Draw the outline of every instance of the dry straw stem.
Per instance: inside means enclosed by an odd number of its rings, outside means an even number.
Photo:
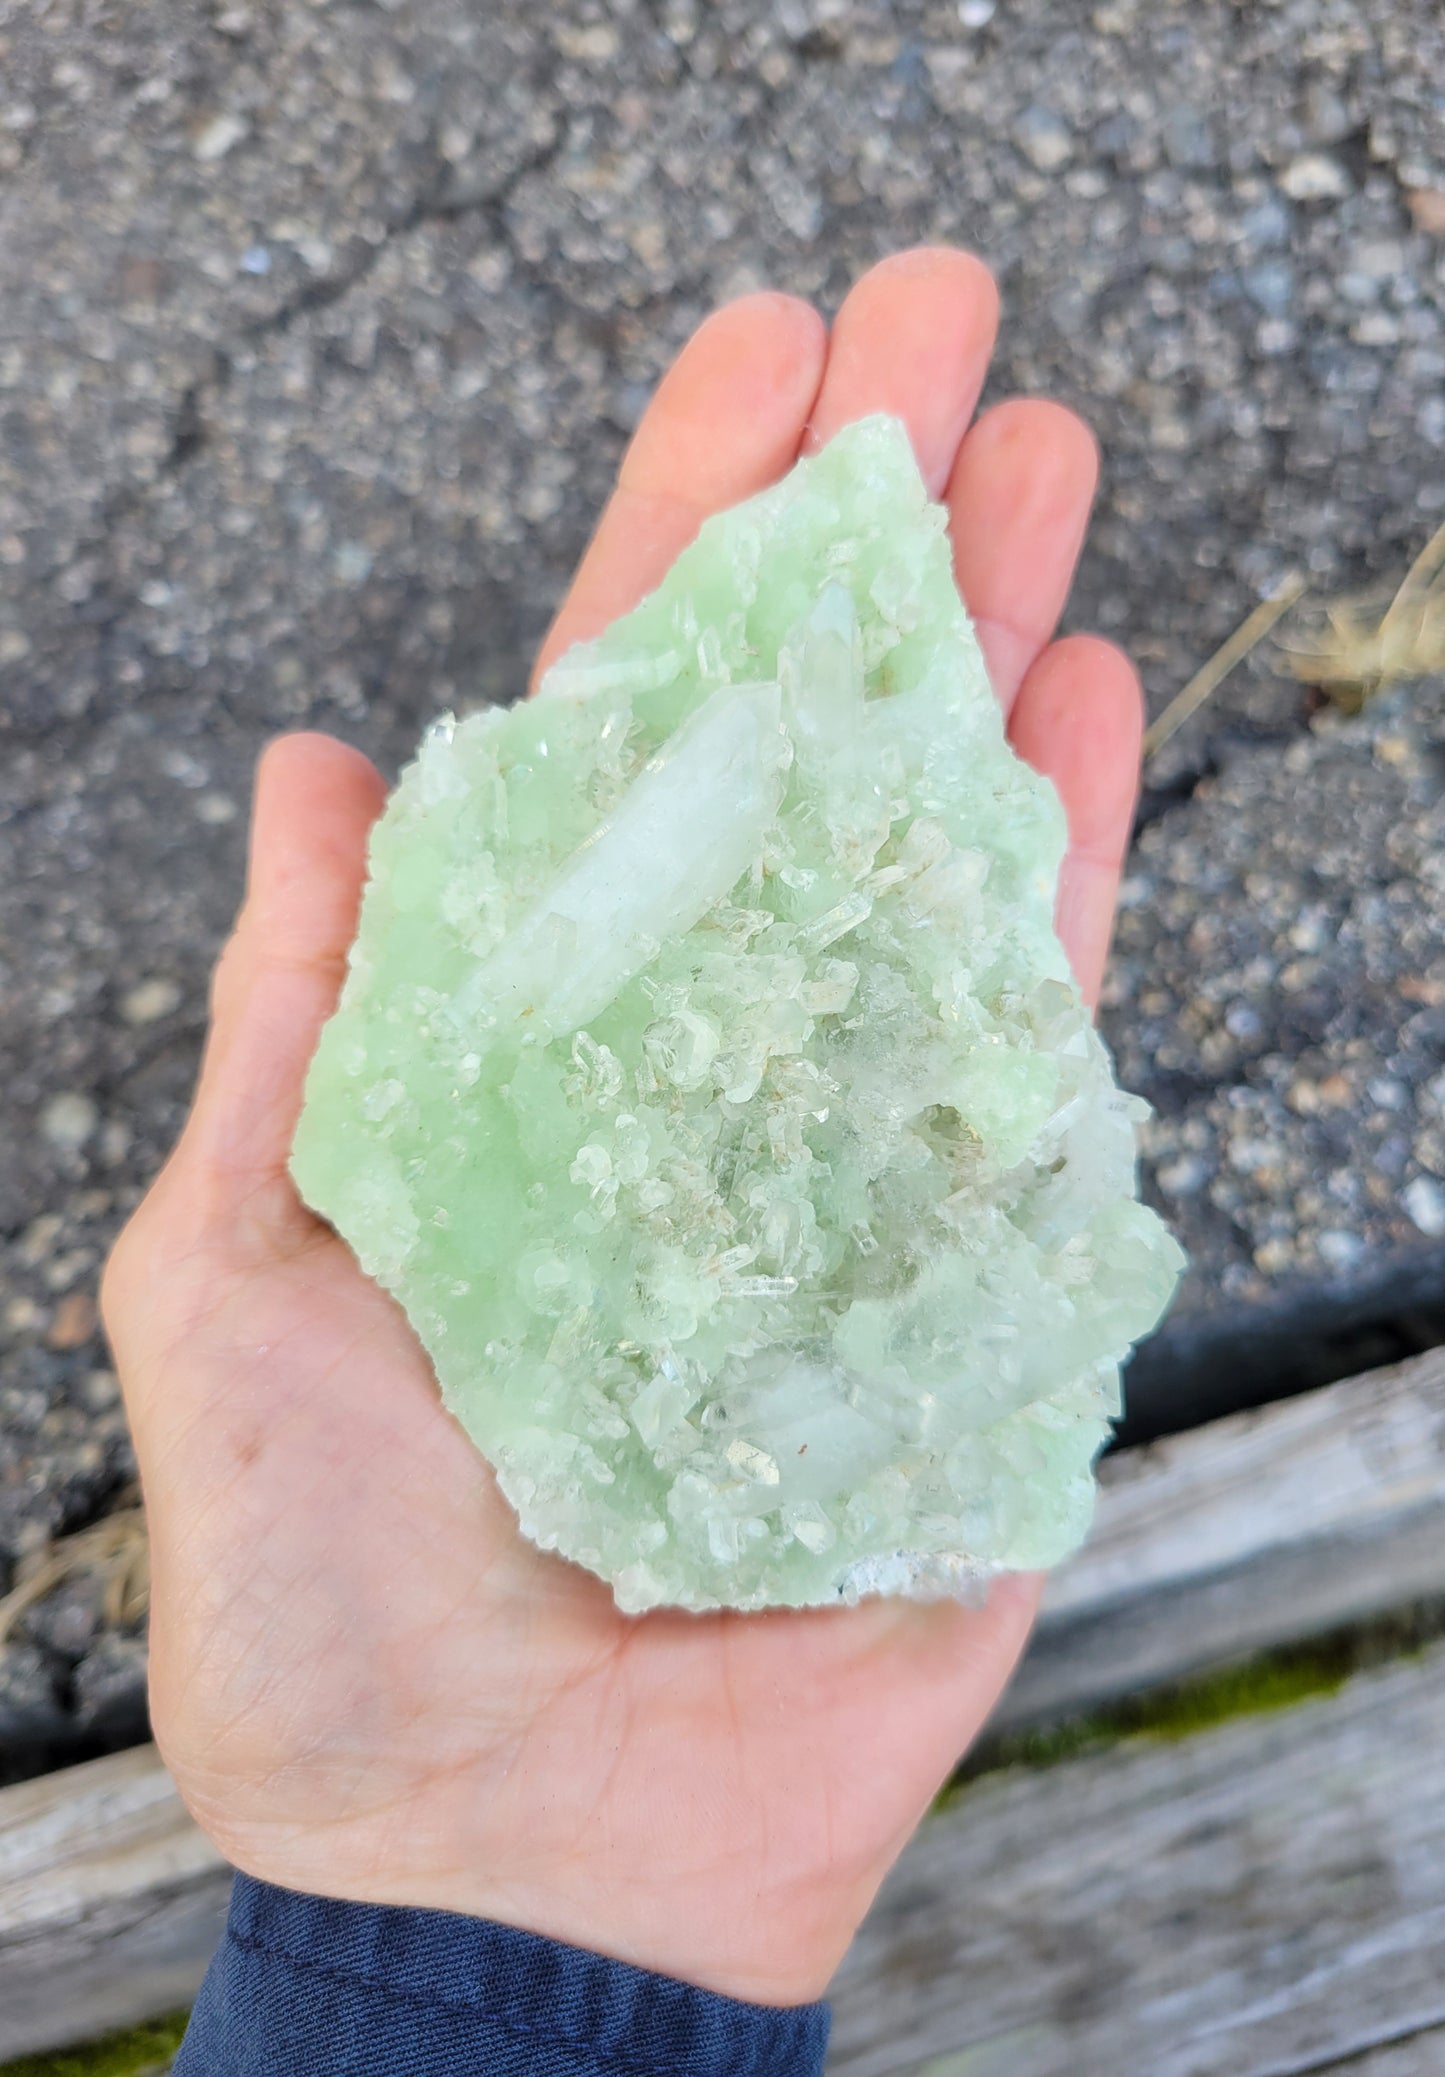
[[[1372,593],[1315,607],[1321,625],[1311,648],[1280,647],[1290,670],[1300,681],[1321,688],[1334,703],[1353,713],[1388,685],[1445,671],[1445,529],[1442,525],[1421,552],[1392,596]],[[1205,703],[1227,676],[1292,608],[1307,598],[1306,578],[1291,571],[1203,666],[1145,732],[1144,756],[1157,751]]]
[[[144,1615],[149,1603],[149,1547],[143,1508],[136,1506],[122,1510],[85,1529],[58,1540],[20,1562],[16,1585],[0,1602],[0,1645],[27,1611],[66,1580],[95,1574],[103,1581],[105,1621],[114,1628],[127,1624]]]
[[[1392,684],[1445,671],[1445,527],[1441,526],[1418,556],[1383,613],[1378,616],[1379,595],[1325,604],[1323,629],[1310,649],[1285,648],[1286,661],[1296,678],[1323,689],[1330,698],[1351,711],[1358,711],[1370,697]]]
[[[1144,733],[1143,753],[1146,757],[1157,751],[1202,706],[1239,662],[1245,658],[1305,592],[1307,581],[1299,572],[1290,571],[1192,678]]]

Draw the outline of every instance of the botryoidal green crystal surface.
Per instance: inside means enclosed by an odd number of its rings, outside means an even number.
[[[1093,1459],[1118,1408],[1118,1361],[1165,1309],[1183,1258],[1134,1191],[1136,1100],[1119,1093],[1052,926],[1065,823],[1054,789],[1012,755],[953,576],[943,510],[929,504],[901,426],[878,417],[852,427],[769,491],[709,521],[651,598],[551,668],[535,699],[432,728],[377,826],[350,977],[312,1065],[292,1162],[298,1186],[409,1313],[452,1410],[491,1462],[528,1535],[608,1578],[623,1609],[829,1603],[871,1592],[948,1593],[1002,1569],[1051,1565],[1081,1539],[1091,1513]]]

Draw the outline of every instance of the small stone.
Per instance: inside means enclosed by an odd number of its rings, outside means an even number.
[[[201,164],[218,162],[249,134],[250,125],[244,118],[232,113],[221,113],[210,118],[192,136],[192,154]]]
[[[1256,335],[1256,344],[1262,356],[1271,358],[1286,354],[1292,351],[1297,342],[1298,332],[1294,323],[1288,319],[1272,317],[1261,322]]]
[[[997,0],[958,0],[957,15],[962,26],[971,30],[982,28],[992,21],[997,11]]]
[[[373,558],[364,545],[353,541],[340,543],[335,552],[334,565],[339,580],[350,587],[363,583],[370,574]]]
[[[1352,192],[1349,176],[1338,160],[1324,153],[1305,153],[1294,159],[1280,176],[1280,186],[1289,198],[1296,201],[1318,201],[1340,199]]]
[[[1366,1254],[1365,1244],[1358,1235],[1343,1229],[1328,1229],[1320,1233],[1317,1244],[1321,1259],[1333,1270],[1346,1271],[1357,1266]]]
[[[555,23],[552,29],[553,40],[565,56],[582,63],[599,64],[608,62],[616,56],[619,46],[619,33],[614,25],[604,22],[578,25]]]
[[[1336,1072],[1318,1080],[1305,1076],[1297,1077],[1286,1090],[1286,1101],[1297,1114],[1308,1117],[1350,1108],[1354,1101],[1354,1091],[1350,1080],[1342,1073]]]
[[[1371,280],[1384,281],[1408,272],[1408,255],[1404,245],[1398,238],[1364,240],[1355,247],[1350,258],[1353,270]]]
[[[1290,1243],[1282,1237],[1272,1237],[1262,1242],[1254,1251],[1253,1259],[1256,1267],[1267,1277],[1278,1277],[1286,1274],[1295,1267],[1295,1252]]]
[[[143,1026],[158,1021],[171,1014],[178,1006],[182,998],[181,989],[173,980],[158,977],[142,981],[126,993],[121,1004],[122,1016],[128,1024]]]
[[[153,305],[159,301],[166,286],[166,271],[163,263],[153,256],[131,253],[122,256],[120,268],[120,286],[123,299],[129,303]]]
[[[1405,199],[1414,227],[1429,236],[1445,238],[1445,189],[1423,188],[1408,189]]]
[[[1417,1228],[1428,1237],[1434,1239],[1445,1238],[1445,1185],[1432,1176],[1420,1175],[1413,1179],[1401,1192],[1401,1203]]]
[[[46,1139],[54,1146],[66,1152],[74,1152],[83,1147],[94,1131],[99,1119],[98,1107],[90,1097],[80,1092],[68,1092],[56,1096],[47,1103],[41,1114],[41,1129]]]
[[[80,1387],[80,1397],[87,1411],[96,1415],[106,1414],[120,1403],[120,1392],[118,1380],[113,1372],[98,1367],[87,1374]]]
[[[114,1168],[123,1162],[131,1146],[133,1137],[130,1125],[123,1119],[111,1119],[105,1124],[100,1134],[99,1147],[100,1159],[107,1166]]]
[[[1014,126],[1012,136],[1014,144],[1038,171],[1048,173],[1058,171],[1072,159],[1074,148],[1072,132],[1062,118],[1049,108],[1036,104],[1023,111]]]
[[[96,1578],[73,1578],[60,1584],[38,1604],[32,1605],[25,1620],[25,1631],[30,1640],[72,1664],[93,1647],[99,1627],[102,1586]]]
[[[1170,1197],[1181,1198],[1196,1195],[1209,1179],[1208,1163],[1197,1153],[1186,1153],[1158,1168],[1155,1177],[1161,1189]]]
[[[54,1256],[44,1265],[43,1274],[47,1288],[55,1292],[68,1291],[83,1274],[94,1266],[95,1250],[89,1247],[79,1247],[66,1250]]]
[[[1278,196],[1271,193],[1247,211],[1240,220],[1240,231],[1245,248],[1258,250],[1288,244],[1292,221],[1292,212]]]
[[[98,1313],[94,1298],[86,1292],[72,1292],[57,1306],[46,1339],[48,1347],[56,1351],[70,1351],[82,1346],[93,1337],[98,1323]]]
[[[1294,271],[1288,262],[1280,260],[1265,262],[1245,270],[1240,278],[1246,293],[1254,303],[1272,317],[1284,317],[1291,307],[1294,291]]]
[[[1389,347],[1397,344],[1400,337],[1400,325],[1388,312],[1376,311],[1367,313],[1358,319],[1350,328],[1350,337],[1358,344],[1369,347]]]
[[[22,1235],[19,1247],[20,1260],[25,1267],[34,1268],[41,1264],[51,1253],[64,1225],[61,1215],[54,1213],[45,1213],[32,1220]]]

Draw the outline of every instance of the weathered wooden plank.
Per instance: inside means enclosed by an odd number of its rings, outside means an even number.
[[[68,1769],[0,1792],[0,2060],[93,2035],[184,2005],[194,1993],[223,1925],[230,1873],[187,1815],[153,1746]]]
[[[1322,2066],[1317,2077],[1441,2077],[1445,2070],[1445,2026],[1434,2026],[1359,2057],[1352,2057]]]
[[[1445,1590],[1445,1354],[1439,1354],[1180,1437],[1106,1465],[1097,1526],[1089,1548],[1051,1580],[1039,1637],[996,1721],[1014,1725],[1083,1709],[1108,1697]],[[198,1981],[221,1924],[226,1875],[185,1814],[152,1747],[0,1792],[0,2056],[75,2038],[185,2002]]]
[[[1413,2030],[1409,2037],[1361,2054],[1350,2053],[1302,2068],[1293,2062],[1279,2077],[1441,2077],[1445,2070],[1445,2028],[1429,2027],[1423,2032]],[[995,2050],[987,2046],[931,2060],[918,2071],[918,2077],[1028,2077],[1029,2064],[1016,2062],[1013,2044],[1002,2044]],[[1075,2064],[1075,2077],[1105,2077],[1088,2063]],[[1136,2077],[1133,2069],[1122,2066],[1107,2073],[1107,2077]]]
[[[1038,1634],[994,1722],[1012,1727],[1076,1712],[1113,1697],[1425,1599],[1445,1596],[1445,1349],[1404,1364],[1211,1425],[1105,1462],[1096,1526],[1086,1549],[1050,1579]]]
[[[1248,1718],[1169,1744],[1141,1740],[1046,1770],[986,1776],[926,1824],[884,1890],[835,1985],[835,2077],[1065,2077],[1146,2070],[1153,2077],[1300,2077],[1445,2034],[1445,1646],[1278,1715]]]

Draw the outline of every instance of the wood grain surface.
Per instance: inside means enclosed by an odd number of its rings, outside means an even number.
[[[1335,1695],[1170,1742],[1141,1740],[1041,1771],[1018,1769],[980,1779],[925,1825],[883,1890],[836,1982],[832,2077],[1247,2077],[1298,2077],[1339,2068],[1386,2077],[1445,2070],[1445,1646],[1426,1655],[1355,1679]]]
[[[1051,1577],[1035,1641],[995,1717],[995,1727],[1014,1727],[1081,1711],[1102,1701],[1419,1602],[1445,1597],[1445,1352],[1442,1348],[1405,1363],[1189,1432],[1103,1463],[1097,1522],[1086,1548]]]
[[[92,2036],[182,2006],[193,1996],[223,1925],[230,1873],[186,1813],[153,1746],[147,1746],[0,1791],[0,2059]]]
[[[1434,1656],[1355,1681],[1341,1696],[1166,1745],[1143,1742],[1036,1773],[986,1777],[925,1828],[882,1897],[840,1979],[835,2068],[858,2073],[929,2071],[929,2077],[1129,2077],[1289,2077],[1346,2066],[1366,2077],[1445,2073],[1445,1680]],[[1445,1351],[1109,1460],[1090,1545],[1051,1579],[1038,1635],[994,1724],[1033,1724],[1445,1592]],[[182,2005],[192,1996],[223,1924],[228,1873],[187,1816],[153,1746],[0,1791],[0,2058],[79,2039]]]

